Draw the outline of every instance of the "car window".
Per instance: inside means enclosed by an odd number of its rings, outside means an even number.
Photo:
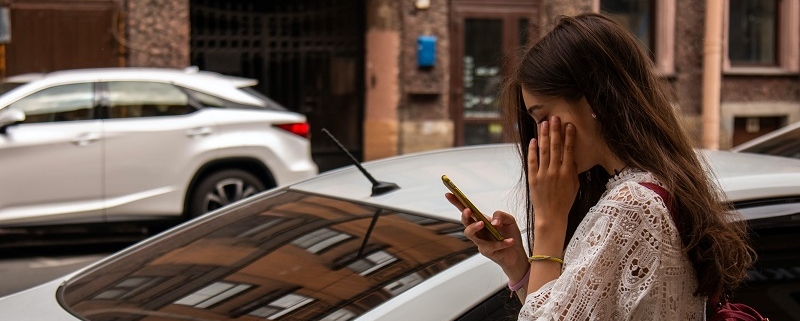
[[[741,150],[743,152],[763,154],[796,158],[800,158],[800,127],[786,132],[755,145]]]
[[[266,102],[266,108],[274,110],[288,110],[284,107],[273,100],[251,87],[240,87],[239,90],[251,95],[257,98]]]
[[[225,107],[226,103],[223,99],[207,94],[197,91],[190,90],[184,88],[184,90],[190,91],[194,99],[195,99],[202,105],[206,107]]]
[[[83,120],[93,119],[93,112],[94,100],[92,83],[80,83],[78,84],[73,84],[50,87],[37,92],[25,97],[10,105],[9,108],[16,108],[23,111],[26,117],[24,123],[38,123]]]
[[[255,200],[233,212],[203,222],[159,238],[153,243],[74,278],[62,287],[62,303],[84,320],[127,320],[156,315],[162,320],[212,319],[217,320],[351,320],[477,253],[474,244],[464,237],[462,225],[355,203],[297,192],[283,192],[265,199]],[[379,217],[370,230],[375,214]]]
[[[800,241],[800,204],[797,199],[761,201],[759,206],[751,206],[755,203],[747,204],[747,208],[740,209],[749,217],[761,217],[748,222],[752,245],[758,257],[755,265],[748,273],[745,281],[733,295],[733,301],[744,303],[753,307],[761,313],[773,320],[795,320],[800,309]]]
[[[125,82],[107,82],[107,101],[109,108],[109,118],[129,118],[163,116],[171,116],[188,114],[196,110],[194,107],[190,106],[187,94],[173,85],[164,83],[148,82],[127,81]]]

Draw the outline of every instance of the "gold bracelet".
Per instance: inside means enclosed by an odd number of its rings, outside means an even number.
[[[530,257],[529,256],[528,262],[531,263],[534,261],[538,261],[547,260],[551,261],[556,262],[563,265],[564,263],[563,259],[557,257],[545,255],[534,255]]]

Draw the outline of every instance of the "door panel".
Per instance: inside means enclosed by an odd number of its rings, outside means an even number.
[[[210,139],[214,135],[215,127],[208,114],[196,110],[188,104],[188,96],[178,88],[170,84],[149,82],[105,82],[104,101],[107,105],[109,118],[104,120],[103,127],[105,139],[105,195],[108,221],[127,219],[129,214],[136,212],[141,220],[167,215],[177,216],[182,213],[183,200],[190,173],[198,167],[197,163],[203,160],[203,151],[209,152],[208,159],[213,158],[214,147]]]
[[[102,221],[102,140],[101,121],[94,119],[94,87],[92,83],[79,83],[51,87],[35,92],[4,108],[21,110],[27,117],[22,123],[8,127],[6,134],[0,134],[0,200],[0,225]]]
[[[0,135],[0,171],[3,177],[0,186],[0,225],[23,223],[79,221],[102,221],[101,159],[102,145],[99,140],[101,132],[101,122],[97,120],[69,122],[21,124],[9,127],[6,135]]]

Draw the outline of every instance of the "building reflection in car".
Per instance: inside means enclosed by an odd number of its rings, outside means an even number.
[[[358,316],[443,270],[477,253],[473,244],[462,235],[462,225],[339,200],[295,192],[285,192],[246,205],[229,214],[218,216],[140,248],[133,254],[82,273],[60,289],[62,303],[77,315],[89,320],[184,320],[188,319],[231,320],[279,319],[284,320],[348,320]],[[365,247],[362,243],[376,212],[379,216]]]

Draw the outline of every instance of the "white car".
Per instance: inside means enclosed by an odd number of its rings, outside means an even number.
[[[0,316],[9,320],[94,321],[117,320],[513,320],[520,304],[506,289],[507,280],[498,266],[479,254],[473,243],[464,237],[458,213],[444,198],[446,190],[439,177],[446,173],[477,206],[487,212],[499,209],[521,214],[524,202],[520,196],[520,172],[515,149],[512,145],[484,145],[395,157],[363,164],[381,189],[376,187],[353,166],[322,174],[312,179],[266,192],[223,208],[176,227],[74,273],[26,291],[0,299]],[[751,305],[773,320],[796,320],[800,314],[800,243],[800,160],[723,152],[708,152],[715,173],[730,198],[751,223],[759,262],[734,300]]]
[[[168,218],[193,217],[264,190],[298,181],[317,174],[318,168],[311,158],[306,116],[288,110],[249,88],[257,83],[253,80],[188,69],[109,68],[61,71],[45,74],[29,74],[9,78],[0,89],[5,90],[0,98],[0,227],[6,227],[128,221],[144,221]]]

